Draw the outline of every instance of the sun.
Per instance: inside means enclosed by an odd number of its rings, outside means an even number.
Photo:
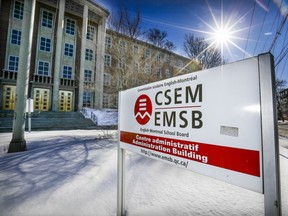
[[[214,33],[213,31],[213,39],[216,43],[221,45],[225,44],[232,39],[232,33],[229,29],[224,27],[223,29],[222,27],[217,29],[216,29]]]
[[[208,2],[206,2],[211,16],[212,18],[212,22],[205,21],[204,19],[196,15],[195,15],[202,23],[206,25],[207,29],[205,30],[198,30],[192,29],[195,31],[203,34],[207,36],[205,41],[209,42],[209,45],[203,52],[210,49],[213,51],[215,48],[219,50],[221,54],[222,58],[222,64],[224,64],[224,50],[231,57],[233,58],[232,49],[235,48],[249,56],[251,55],[237,45],[234,41],[237,40],[245,40],[245,38],[241,38],[238,33],[244,32],[248,29],[241,24],[245,21],[245,17],[252,11],[248,11],[240,17],[235,13],[230,13],[229,17],[224,16],[223,7],[222,3],[220,13],[217,17],[214,13]],[[239,25],[242,26],[240,29]]]

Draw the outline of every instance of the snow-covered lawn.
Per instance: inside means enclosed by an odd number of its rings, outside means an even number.
[[[111,125],[117,125],[118,123],[118,110],[116,109],[99,109],[97,110],[89,108],[84,108],[82,112],[84,114],[85,118],[89,118],[93,120],[96,125],[100,125],[104,126]]]
[[[73,131],[53,131],[25,133],[28,151],[19,153],[7,154],[3,152],[11,139],[11,133],[0,133],[0,216],[42,216],[59,216],[63,215],[72,216],[95,216],[116,215],[117,167],[117,131],[110,132],[90,130],[77,130]],[[131,153],[126,154],[126,203],[128,214],[132,216],[201,215],[264,215],[264,195],[244,189],[188,171],[168,164]],[[283,211],[282,215],[288,216],[288,149],[280,146],[280,154],[282,189],[282,205]],[[288,146],[288,139],[280,139],[281,146]]]

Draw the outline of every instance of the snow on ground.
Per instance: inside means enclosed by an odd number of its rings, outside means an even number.
[[[105,109],[97,110],[89,108],[83,108],[85,109],[81,112],[84,114],[85,118],[90,118],[94,121],[96,121],[95,123],[98,125],[106,125],[104,126],[111,125],[117,125],[118,123],[118,110],[116,109]],[[96,119],[93,119],[92,114],[93,113],[95,117],[96,115]]]
[[[57,131],[33,132],[25,134],[28,151],[10,154],[0,154],[0,216],[6,216],[43,216],[57,215],[70,216],[93,216],[116,215],[117,167],[117,131],[73,130],[75,131]],[[126,155],[126,205],[129,216],[142,216],[209,215],[264,215],[264,196],[260,194],[210,178],[129,152]],[[280,164],[281,168],[283,215],[288,216],[288,149],[280,147]],[[11,138],[11,133],[0,133],[0,146],[7,146]],[[288,140],[281,138],[279,143],[283,146],[288,146]]]

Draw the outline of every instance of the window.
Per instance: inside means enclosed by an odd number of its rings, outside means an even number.
[[[104,73],[104,86],[110,86],[111,82],[111,79],[110,74]]]
[[[50,52],[51,48],[51,39],[43,37],[41,37],[40,40],[40,50],[43,51]]]
[[[125,61],[124,60],[120,58],[118,61],[118,68],[123,69],[125,69]]]
[[[85,60],[92,61],[93,59],[93,50],[89,49],[86,49],[85,54]]]
[[[167,55],[165,58],[165,62],[168,63],[170,63],[170,59],[171,61],[170,56],[171,55]]]
[[[139,70],[139,63],[135,62],[134,65],[134,72],[138,72]]]
[[[86,39],[91,40],[93,41],[95,33],[95,28],[92,26],[87,26],[87,28]]]
[[[112,40],[111,36],[106,36],[105,39],[105,47],[107,48],[111,48],[112,46]]]
[[[48,76],[49,74],[49,62],[39,61],[38,64],[38,69],[37,74],[40,75],[44,75]]]
[[[181,67],[182,69],[183,65],[183,61],[179,60],[177,61],[178,67]]]
[[[24,3],[25,2],[21,1],[17,0],[19,1],[15,1],[13,15],[13,17],[21,20],[23,19]]]
[[[144,55],[145,58],[148,58],[150,55],[150,51],[151,53],[150,49],[146,49]]]
[[[21,41],[21,31],[13,29],[12,28],[11,37],[11,43],[13,44],[20,45]]]
[[[53,26],[53,15],[52,13],[47,11],[43,11],[42,14],[42,25],[43,27],[52,28]]]
[[[75,21],[70,19],[66,19],[66,33],[72,35],[76,34],[75,33]]]
[[[104,66],[106,66],[110,67],[111,65],[111,55],[107,55],[107,53],[104,57]]]
[[[157,54],[156,59],[157,62],[160,62],[161,60],[161,55],[159,54]]]
[[[139,47],[135,45],[133,47],[133,52],[134,54],[138,54],[139,50]]]
[[[64,51],[64,55],[66,56],[73,57],[74,45],[73,44],[65,43]]]
[[[157,78],[160,78],[161,76],[161,69],[162,68],[158,67],[156,69],[156,74]]]
[[[63,68],[62,74],[64,79],[71,79],[72,77],[72,68],[73,67],[69,66],[64,65]]]
[[[92,80],[92,71],[90,70],[84,70],[84,81],[87,82],[91,82]]]
[[[103,94],[103,101],[102,102],[103,108],[108,108],[109,104],[109,96],[107,94]]]
[[[92,103],[92,93],[90,92],[84,91],[83,94],[83,106],[86,107],[91,107]]]
[[[170,78],[171,77],[171,73],[169,69],[167,69],[166,68],[165,73],[166,78]]]
[[[119,49],[120,53],[122,53],[126,51],[126,42],[122,40],[119,42]]]
[[[14,71],[18,71],[19,57],[15,56],[9,56],[9,61],[8,66],[9,70]]]
[[[145,67],[144,71],[145,69],[145,73],[150,74],[151,70],[151,66],[147,64],[146,63]]]

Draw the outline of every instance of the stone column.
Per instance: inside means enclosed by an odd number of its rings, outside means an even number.
[[[98,26],[98,34],[97,39],[98,37],[97,46],[97,51],[96,70],[96,78],[95,101],[95,108],[99,108],[100,110],[102,107],[103,93],[103,89],[104,69],[104,65],[105,45],[105,32],[106,34],[105,28],[106,18],[102,18],[102,19],[99,25]]]
[[[23,19],[21,33],[21,42],[19,56],[19,61],[17,77],[16,88],[16,98],[14,114],[13,125],[12,139],[9,146],[8,153],[15,152],[23,151],[27,150],[26,143],[24,136],[25,128],[25,118],[26,104],[28,88],[29,81],[30,65],[32,46],[33,28],[34,24],[35,8],[36,0],[24,0],[24,6]]]
[[[60,76],[61,68],[62,52],[62,48],[64,25],[64,18],[65,4],[65,0],[59,0],[59,6],[57,24],[56,44],[55,53],[55,64],[54,68],[53,85],[53,92],[52,107],[52,111],[59,111],[59,94]]]
[[[78,106],[78,111],[81,111],[83,104],[83,96],[84,78],[85,63],[86,39],[87,28],[88,16],[88,5],[86,4],[84,5],[83,16],[82,28],[81,47],[80,66],[79,83],[79,87]]]

